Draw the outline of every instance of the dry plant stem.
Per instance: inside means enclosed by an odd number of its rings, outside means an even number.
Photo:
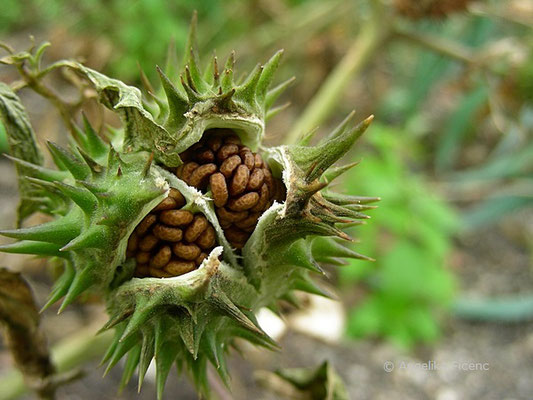
[[[110,331],[104,332],[96,335],[96,333],[101,326],[101,320],[93,325],[78,331],[72,335],[65,338],[51,348],[51,357],[59,374],[64,374],[102,356],[111,342],[113,335]],[[17,370],[13,369],[0,376],[0,400],[13,400],[24,394],[30,389],[25,383],[22,374]],[[69,380],[69,375],[64,380],[59,376],[61,381]]]
[[[320,88],[286,137],[285,144],[295,144],[300,137],[314,129],[322,122],[328,118],[338,103],[339,97],[345,90],[348,84],[372,59],[375,53],[390,37],[390,24],[384,24],[384,16],[383,7],[378,0],[371,2],[373,7],[371,16],[364,24],[358,36],[346,54]]]
[[[32,388],[41,399],[54,399],[55,387],[48,378],[55,373],[55,369],[51,361],[45,337],[39,326],[40,320],[39,313],[34,301],[30,287],[19,273],[10,272],[6,269],[0,269],[0,322],[4,328],[4,335],[6,343],[14,359],[15,363],[24,376],[24,380],[28,386]]]

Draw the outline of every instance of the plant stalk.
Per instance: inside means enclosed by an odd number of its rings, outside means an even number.
[[[75,107],[64,102],[55,92],[40,81],[40,77],[44,76],[43,74],[37,77],[31,72],[28,71],[24,65],[17,65],[17,68],[27,85],[34,90],[34,91],[50,101],[57,109],[65,125],[72,134],[76,137],[77,133],[72,121],[72,117]]]
[[[285,144],[295,144],[300,137],[314,129],[322,122],[329,117],[339,102],[339,98],[345,90],[349,82],[357,76],[372,59],[375,53],[390,37],[390,24],[384,24],[384,14],[383,7],[379,1],[372,1],[372,12],[370,18],[364,23],[358,36],[344,57],[337,65],[323,84],[285,138]]]
[[[444,56],[459,61],[468,65],[473,65],[477,64],[477,60],[472,56],[473,50],[466,47],[459,43],[448,40],[438,37],[411,31],[402,27],[397,26],[394,30],[394,35],[399,38],[404,39],[420,46],[426,48]]]

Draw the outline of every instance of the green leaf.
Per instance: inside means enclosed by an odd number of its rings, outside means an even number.
[[[456,316],[469,320],[496,322],[500,323],[505,322],[518,322],[529,321],[533,319],[533,296],[531,295],[517,295],[513,297],[487,298],[461,298],[456,301],[453,306],[453,311]]]
[[[431,304],[449,301],[453,291],[453,281],[442,265],[442,259],[435,257],[425,249],[418,246],[414,243],[405,241],[399,243],[382,257],[382,267],[378,273],[380,289],[389,294],[393,294],[401,297]]]
[[[451,168],[456,158],[464,139],[465,134],[472,125],[474,115],[486,102],[488,97],[489,91],[486,85],[481,85],[469,93],[467,93],[459,103],[456,109],[448,119],[448,123],[444,128],[441,138],[437,147],[436,160],[435,160],[437,169],[444,170]]]
[[[498,197],[490,198],[484,201],[479,205],[463,213],[463,219],[468,229],[473,229],[492,224],[499,220],[506,215],[516,211],[522,208],[533,206],[533,196],[500,196]]]
[[[479,167],[457,173],[451,177],[459,183],[467,183],[471,181],[477,181],[503,179],[520,177],[528,174],[532,176],[531,172],[533,168],[533,143],[517,148],[508,149],[506,153],[497,157],[491,157]]]
[[[383,314],[381,311],[381,305],[376,297],[371,297],[360,304],[354,309],[349,314],[347,330],[348,334],[353,337],[374,336],[383,332],[383,323],[382,318]]]
[[[43,165],[43,157],[37,143],[35,134],[31,125],[26,111],[19,98],[9,86],[0,81],[0,118],[6,133],[11,155],[23,160],[39,165]],[[20,226],[23,220],[37,210],[40,203],[34,200],[30,194],[31,190],[31,185],[25,178],[27,168],[17,163],[16,167],[18,175],[18,179],[20,198],[18,209],[17,225]]]
[[[0,153],[4,153],[8,151],[9,147],[7,136],[7,133],[2,122],[0,120]]]
[[[79,63],[72,61],[62,61],[59,65],[70,68],[82,75],[90,82],[98,93],[100,102],[110,109],[120,114],[124,122],[125,135],[124,140],[124,147],[133,150],[145,150],[149,152],[154,152],[156,158],[168,166],[177,166],[182,164],[177,152],[173,152],[177,139],[162,126],[156,122],[153,116],[143,106],[141,93],[138,88],[126,85],[123,81],[110,78]]]

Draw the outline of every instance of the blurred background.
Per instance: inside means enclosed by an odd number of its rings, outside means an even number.
[[[0,5],[0,40],[20,51],[44,40],[52,43],[45,56],[45,64],[64,58],[75,58],[104,73],[140,87],[139,67],[156,83],[155,65],[164,65],[170,42],[182,54],[193,10],[199,11],[199,47],[205,63],[214,51],[223,61],[232,49],[237,53],[237,72],[244,73],[282,47],[286,51],[277,82],[296,76],[296,80],[282,100],[291,104],[267,123],[267,144],[279,144],[319,125],[318,137],[327,133],[354,108],[361,119],[374,113],[375,121],[346,161],[361,161],[335,188],[346,193],[383,198],[368,224],[351,232],[360,240],[353,249],[375,259],[327,269],[329,289],[338,295],[340,302],[302,296],[308,308],[302,312],[288,305],[284,321],[265,311],[260,317],[266,330],[279,339],[283,349],[279,354],[247,349],[232,358],[234,399],[272,399],[288,397],[264,388],[269,376],[250,372],[254,369],[315,366],[328,359],[345,381],[351,399],[529,399],[533,390],[533,12],[533,0],[453,1],[385,0],[377,6],[375,0],[255,0],[243,1],[87,0],[81,3],[64,0],[1,0]],[[118,367],[104,380],[94,362],[83,379],[61,389],[60,399],[154,398],[150,381],[139,396],[133,383],[117,395]],[[43,323],[50,342],[55,343],[87,326],[100,326],[105,319],[103,307],[90,299],[57,317],[52,309],[43,314]],[[67,132],[55,110],[35,94],[23,90],[19,93],[28,110],[40,140],[64,138]],[[0,265],[23,271],[31,282],[41,306],[51,286],[51,277],[41,260],[0,254]],[[15,170],[6,158],[0,160],[1,229],[13,226],[17,199]],[[384,362],[428,362],[462,362],[489,363],[488,371],[403,369],[384,372]],[[187,381],[175,377],[167,383],[166,399],[196,399]],[[48,84],[67,98],[76,94],[68,75],[52,75]],[[18,79],[16,69],[0,65],[0,80],[11,84]],[[88,104],[89,115],[101,123],[117,124],[108,114],[92,110]],[[11,367],[10,355],[0,349],[0,376]],[[0,124],[0,150],[7,153],[5,134]]]

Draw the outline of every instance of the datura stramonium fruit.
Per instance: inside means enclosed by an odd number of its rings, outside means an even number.
[[[275,342],[260,328],[254,315],[263,306],[277,311],[279,301],[295,302],[294,290],[326,295],[309,275],[322,272],[320,263],[337,264],[341,258],[368,259],[343,245],[351,238],[340,229],[369,218],[361,212],[374,207],[368,204],[379,199],[341,195],[328,190],[327,184],[355,164],[338,167],[332,165],[344,155],[369,125],[371,117],[355,126],[352,113],[331,134],[312,147],[310,135],[303,135],[298,145],[262,146],[266,120],[278,110],[272,105],[291,80],[269,89],[282,52],[276,53],[266,64],[257,66],[243,81],[235,81],[233,54],[221,69],[215,56],[204,72],[200,71],[194,43],[195,26],[193,22],[182,69],[167,68],[165,72],[159,69],[162,89],[158,95],[145,77],[146,99],[141,91],[70,60],[55,64],[73,70],[86,79],[98,93],[100,103],[122,116],[123,128],[114,131],[109,143],[100,137],[87,121],[75,131],[68,149],[49,142],[48,147],[57,169],[42,167],[42,156],[29,161],[20,145],[37,147],[32,134],[22,142],[14,139],[17,116],[5,110],[19,99],[3,85],[3,115],[19,176],[24,217],[38,210],[53,217],[42,225],[0,232],[19,241],[1,247],[4,252],[31,254],[59,259],[64,266],[45,308],[64,297],[60,311],[87,290],[105,297],[110,318],[102,329],[114,329],[116,335],[104,359],[111,368],[126,355],[123,384],[127,383],[137,368],[140,386],[151,361],[155,357],[158,398],[162,396],[165,381],[172,365],[188,371],[200,393],[208,397],[207,364],[211,362],[225,383],[230,382],[224,356],[238,337],[267,348],[276,348]]]

